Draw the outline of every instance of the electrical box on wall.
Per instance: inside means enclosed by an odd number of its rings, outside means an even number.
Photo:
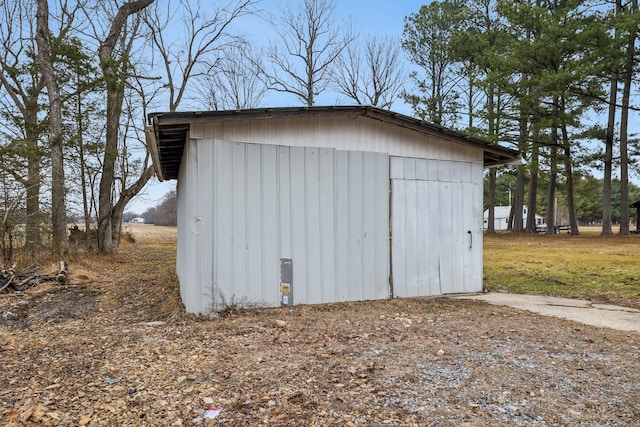
[[[292,273],[292,259],[280,259],[280,287],[281,305],[285,305],[292,306],[293,302]]]

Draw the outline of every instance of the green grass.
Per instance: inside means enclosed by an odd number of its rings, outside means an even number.
[[[601,236],[595,232],[587,233],[578,236],[560,235],[535,235],[504,233],[484,236],[484,285],[486,290],[585,298],[595,300],[607,300],[628,305],[640,306],[640,235],[622,236]]]

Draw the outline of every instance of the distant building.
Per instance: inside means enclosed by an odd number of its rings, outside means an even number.
[[[145,219],[141,217],[136,217],[130,220],[131,223],[145,223]]]
[[[494,229],[497,231],[504,230],[508,229],[511,206],[496,206],[494,209]],[[544,219],[541,215],[535,214],[536,222],[536,227],[543,229],[546,229],[546,224],[544,224]],[[526,228],[527,216],[528,210],[526,204],[523,208],[523,228]],[[488,209],[484,211],[484,221],[483,225],[484,229],[488,229]]]

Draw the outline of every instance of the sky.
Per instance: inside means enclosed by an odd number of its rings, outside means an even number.
[[[360,40],[372,34],[401,38],[405,17],[418,11],[422,5],[431,2],[428,0],[336,0],[337,7],[335,11],[336,22],[341,24],[349,19]],[[175,189],[176,181],[158,182],[157,178],[152,178],[142,191],[127,206],[126,211],[141,214],[149,208],[158,205],[169,191]],[[257,18],[248,18],[238,23],[238,29],[248,38],[258,45],[268,43],[269,38],[275,38],[273,31],[267,23]],[[300,105],[300,101],[289,96],[271,93],[266,95],[262,102],[262,106],[267,107],[290,106]],[[302,0],[290,0],[286,1],[272,0],[263,0],[260,7],[276,16],[284,3],[294,5]],[[318,97],[316,105],[334,105],[337,101],[335,93]],[[392,107],[393,111],[404,114],[411,114],[410,107],[400,100]]]

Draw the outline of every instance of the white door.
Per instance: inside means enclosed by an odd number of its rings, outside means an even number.
[[[391,157],[391,184],[392,190],[391,215],[393,296],[406,297],[481,291],[482,284],[482,186],[477,181],[482,179],[482,166],[475,163]]]

